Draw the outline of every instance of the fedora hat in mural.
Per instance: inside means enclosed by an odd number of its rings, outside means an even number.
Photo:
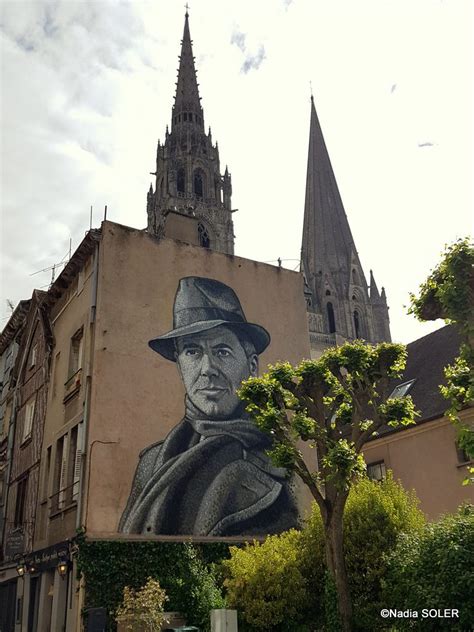
[[[181,279],[176,293],[173,310],[173,330],[149,341],[150,347],[167,359],[175,361],[175,340],[180,337],[206,331],[222,325],[230,325],[238,331],[242,331],[254,344],[257,354],[262,353],[270,342],[270,335],[262,326],[247,322],[246,318],[236,293],[228,286],[214,279],[193,276]]]

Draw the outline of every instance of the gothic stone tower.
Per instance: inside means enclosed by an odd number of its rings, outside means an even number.
[[[169,235],[170,219],[179,220],[176,215],[195,218],[192,230],[197,233],[192,241],[210,249],[230,254],[234,253],[234,237],[231,204],[231,177],[227,168],[221,176],[218,145],[212,143],[211,131],[205,133],[203,108],[201,106],[189,27],[189,17],[186,11],[175,99],[172,111],[171,134],[167,126],[164,146],[158,141],[156,164],[156,176],[155,191],[151,185],[147,198],[148,232],[156,236]]]
[[[370,293],[354,242],[335,178],[312,97],[311,98],[311,117],[301,261],[301,268],[304,275],[312,356],[317,357],[329,346],[358,338],[373,343],[390,340],[388,309],[384,288],[380,295],[371,270],[370,283]]]

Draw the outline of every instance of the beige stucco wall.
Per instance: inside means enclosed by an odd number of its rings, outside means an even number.
[[[407,491],[414,488],[420,501],[420,507],[429,519],[437,519],[442,513],[455,512],[460,504],[465,501],[474,502],[474,486],[462,486],[462,481],[467,475],[467,467],[459,464],[456,449],[456,431],[452,424],[445,417],[424,423],[416,427],[408,428],[390,435],[370,442],[364,450],[364,456],[367,463],[383,460],[387,469],[392,469],[395,479],[399,479]]]
[[[310,355],[302,280],[298,273],[166,239],[158,242],[143,232],[106,222],[100,247],[97,315],[89,429],[89,473],[86,524],[89,536],[114,534],[128,497],[140,450],[161,439],[182,419],[184,410],[184,391],[175,363],[166,360],[147,346],[149,340],[172,329],[172,308],[179,279],[188,276],[201,276],[218,280],[232,287],[238,295],[248,321],[260,324],[268,330],[272,339],[270,346],[260,357],[260,371],[278,360],[288,360],[295,363]]]
[[[166,218],[165,231],[166,238],[184,242],[188,244],[199,245],[198,226],[199,221],[196,217],[184,215],[180,213],[170,212]]]

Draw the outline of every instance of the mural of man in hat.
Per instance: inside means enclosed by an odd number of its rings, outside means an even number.
[[[176,364],[186,391],[184,417],[163,441],[153,444],[141,452],[129,499],[120,521],[119,530],[124,533],[201,535],[218,536],[276,533],[297,525],[298,517],[296,505],[286,471],[273,466],[265,452],[271,445],[269,437],[258,430],[235,393],[243,380],[258,373],[258,357],[270,343],[270,336],[262,326],[247,322],[236,293],[228,286],[211,278],[187,277],[180,280],[174,303],[174,323],[172,331],[149,341],[149,347]]]

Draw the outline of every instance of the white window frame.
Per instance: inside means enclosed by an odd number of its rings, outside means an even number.
[[[27,401],[25,405],[25,412],[24,416],[23,429],[22,442],[23,442],[30,438],[32,433],[33,421],[35,412],[36,404],[36,397],[34,396]]]
[[[30,365],[29,363],[30,368],[34,367],[36,363],[37,352],[37,348],[38,346],[36,342],[32,347],[30,355]]]

